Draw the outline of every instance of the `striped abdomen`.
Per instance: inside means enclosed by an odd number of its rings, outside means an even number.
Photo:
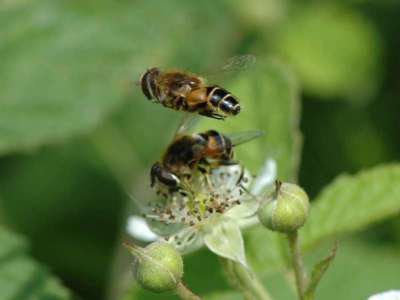
[[[205,158],[215,159],[220,160],[228,160],[232,159],[233,155],[233,147],[230,139],[226,136],[214,130],[210,130],[200,134],[207,142],[207,146],[204,151]]]
[[[240,105],[234,96],[224,89],[218,86],[206,87],[207,91],[207,102],[220,111],[227,115],[237,115],[240,111]]]

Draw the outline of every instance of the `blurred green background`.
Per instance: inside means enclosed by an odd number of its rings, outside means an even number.
[[[221,126],[233,131],[246,127],[266,129],[267,139],[240,152],[239,156],[254,172],[267,155],[278,159],[280,178],[298,181],[313,198],[340,173],[355,173],[361,170],[400,159],[400,2],[387,0],[292,1],[288,0],[211,1],[147,0],[128,1],[2,0],[0,6],[0,299],[120,299],[120,286],[133,285],[133,279],[124,273],[129,264],[120,245],[126,218],[132,205],[128,194],[142,195],[142,186],[147,185],[148,170],[168,143],[179,120],[179,114],[147,102],[134,83],[142,71],[151,66],[177,67],[201,73],[216,69],[234,55],[252,53],[258,57],[255,69],[217,82],[239,96],[244,107],[239,120],[230,120],[221,125],[211,121],[204,122],[205,128]],[[400,287],[400,216],[395,211],[362,231],[342,238],[338,257],[318,291],[318,299],[363,299],[375,292]],[[186,280],[194,290],[213,299],[237,299],[235,294],[214,294],[227,288],[215,257],[204,250],[186,259]],[[287,289],[281,273],[271,272],[263,276],[277,299],[294,299],[294,293]],[[172,296],[157,297],[132,288],[123,299],[176,299]],[[265,249],[249,243],[248,256]],[[313,262],[324,249],[323,245],[308,258]]]

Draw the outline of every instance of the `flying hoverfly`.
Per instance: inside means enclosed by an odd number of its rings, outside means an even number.
[[[207,84],[205,78],[198,75],[183,71],[177,70],[167,70],[163,71],[157,67],[153,67],[144,72],[141,77],[139,83],[143,93],[148,99],[161,104],[165,107],[179,111],[195,113],[208,117],[216,119],[221,119],[239,114],[241,107],[238,99],[224,88],[217,85],[211,85]],[[232,58],[221,68],[221,72],[237,71],[245,69],[254,64],[256,60],[254,55],[240,55]]]

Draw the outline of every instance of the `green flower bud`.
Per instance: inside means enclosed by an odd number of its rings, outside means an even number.
[[[183,277],[183,261],[181,256],[177,250],[170,244],[163,242],[155,242],[144,248],[132,245],[126,245],[132,254],[136,257],[135,266],[135,278],[142,287],[153,292],[159,293],[174,290]]]
[[[309,200],[308,196],[302,188],[297,185],[289,183],[283,183],[277,180],[276,185],[276,190],[260,207],[258,211],[258,218],[262,224],[271,230],[286,233],[295,231],[305,224],[309,211]]]

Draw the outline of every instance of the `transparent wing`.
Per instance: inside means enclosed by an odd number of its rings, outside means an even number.
[[[226,72],[233,71],[238,71],[245,70],[252,66],[256,63],[256,58],[254,55],[250,54],[246,54],[244,55],[240,55],[232,57],[227,60],[226,64],[221,67],[221,70]]]
[[[189,134],[193,128],[197,125],[201,117],[198,114],[186,112],[182,117],[182,118],[174,135],[174,139],[175,139],[179,136],[187,134]]]
[[[227,135],[228,137],[231,141],[234,147],[235,146],[236,146],[250,141],[258,138],[266,134],[262,131],[256,130],[252,130],[250,131],[245,131],[241,132],[233,133]]]
[[[231,57],[226,61],[223,65],[211,72],[206,73],[205,77],[211,79],[218,77],[228,76],[230,74],[239,73],[237,72],[242,72],[249,69],[253,66],[255,65],[256,61],[256,56],[255,56],[251,54],[246,54],[242,55],[239,55]]]

